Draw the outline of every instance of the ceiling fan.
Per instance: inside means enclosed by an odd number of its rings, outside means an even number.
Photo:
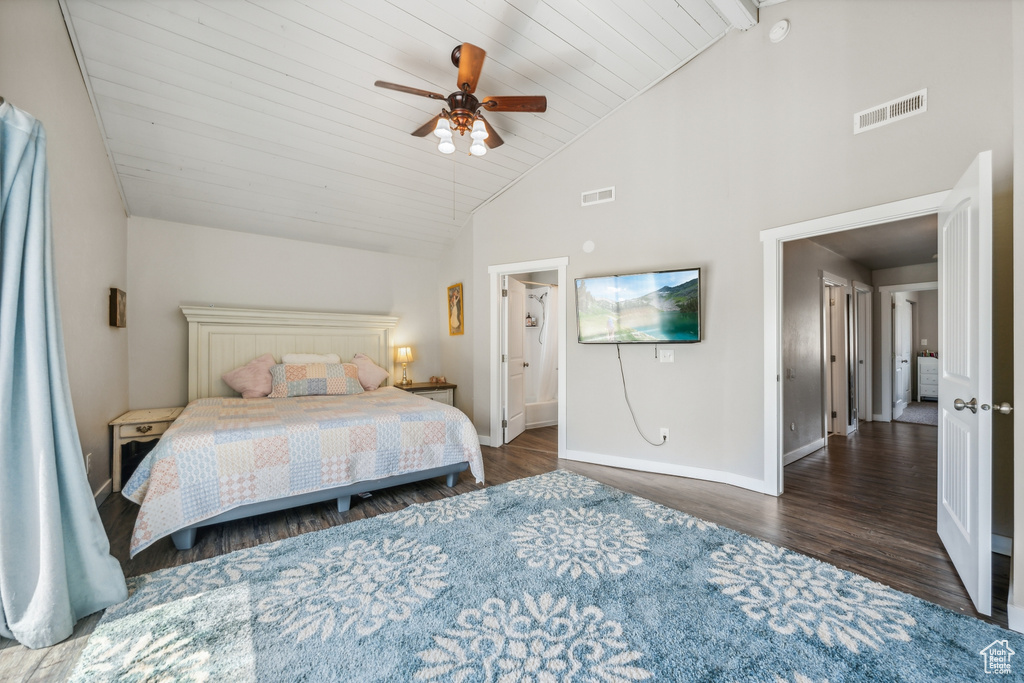
[[[476,157],[486,153],[487,147],[494,148],[503,144],[503,140],[483,117],[481,112],[546,112],[546,96],[516,96],[486,97],[480,100],[474,95],[486,53],[483,49],[469,43],[464,43],[453,48],[451,60],[458,69],[458,90],[447,96],[437,93],[378,80],[375,86],[447,102],[448,109],[443,109],[439,115],[412,133],[416,137],[424,137],[433,131],[440,139],[438,150],[447,154],[454,152],[453,131],[457,131],[463,136],[468,130],[473,141],[469,152]]]

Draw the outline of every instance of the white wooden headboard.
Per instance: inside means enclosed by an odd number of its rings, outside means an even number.
[[[394,376],[394,334],[399,318],[390,316],[187,306],[180,306],[189,324],[188,401],[206,397],[237,396],[221,379],[221,375],[266,353],[271,353],[279,363],[284,353],[335,353],[348,362],[356,352],[362,352]]]

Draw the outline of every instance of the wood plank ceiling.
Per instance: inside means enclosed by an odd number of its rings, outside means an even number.
[[[731,26],[716,5],[740,0],[316,0],[60,0],[129,215],[386,252],[434,256],[451,243],[474,209],[722,36]],[[506,142],[481,158],[468,156],[468,137],[456,140],[457,152],[440,155],[434,137],[418,138],[409,134],[439,113],[442,102],[373,87],[378,79],[447,94],[457,89],[450,51],[460,42],[470,42],[488,51],[477,95],[546,95],[549,107],[544,114],[492,113],[487,118]]]

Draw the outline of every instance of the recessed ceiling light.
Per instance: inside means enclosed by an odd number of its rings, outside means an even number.
[[[789,21],[784,19],[779,21],[772,26],[769,33],[769,38],[772,43],[778,43],[785,39],[789,32],[791,26]]]

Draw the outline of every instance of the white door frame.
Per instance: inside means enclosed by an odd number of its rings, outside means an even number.
[[[855,348],[854,359],[859,367],[859,360],[863,355],[864,361],[863,372],[858,366],[856,371],[857,381],[857,424],[858,430],[861,422],[870,422],[873,418],[873,397],[872,352],[873,340],[872,333],[873,287],[864,283],[854,280],[852,284],[853,288],[853,303],[855,326]],[[865,298],[867,311],[863,316],[860,306],[862,294]],[[867,407],[863,411],[862,404]]]
[[[881,413],[874,416],[876,420],[887,422],[892,421],[892,397],[893,351],[892,336],[893,332],[892,309],[892,294],[896,292],[906,292],[938,290],[938,281],[916,283],[880,286],[878,290],[880,295],[882,312],[880,316],[880,326],[881,342],[880,351],[881,393],[883,397]]]
[[[783,268],[782,264],[783,244],[788,241],[937,213],[949,191],[943,191],[778,227],[761,231],[760,236],[763,245],[764,339],[764,370],[763,381],[764,403],[763,425],[764,437],[764,491],[772,495],[781,495],[783,491],[783,461],[781,397],[782,347],[782,287]]]
[[[558,301],[558,457],[563,459],[566,449],[566,355],[567,344],[566,325],[567,289],[566,285],[568,256],[548,259],[488,266],[489,281],[490,353],[490,389],[489,393],[490,405],[489,414],[490,418],[489,445],[502,446],[501,411],[502,396],[501,373],[501,276],[526,272],[557,271]]]
[[[823,437],[827,440],[830,435],[840,433],[836,426],[839,413],[836,397],[836,363],[831,361],[830,357],[835,347],[838,327],[842,327],[844,336],[846,334],[845,323],[838,321],[836,309],[829,300],[829,289],[833,288],[836,292],[840,291],[844,293],[849,285],[848,280],[825,271],[819,271],[821,284],[822,306],[821,327],[823,411]],[[837,363],[841,360],[845,361],[844,354],[837,354]],[[830,412],[835,412],[837,417],[833,418]]]

